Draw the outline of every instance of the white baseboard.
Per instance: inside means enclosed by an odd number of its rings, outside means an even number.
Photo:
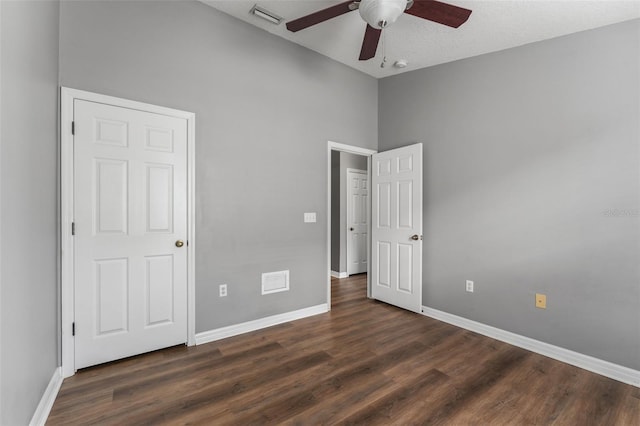
[[[196,345],[207,343],[261,329],[283,323],[300,319],[311,316],[328,312],[328,304],[324,304],[318,305],[298,310],[259,319],[208,331],[196,334]]]
[[[61,366],[55,369],[51,379],[35,411],[29,424],[31,426],[36,426],[45,425],[51,410],[59,391],[63,381],[62,371]]]
[[[640,371],[629,368],[553,345],[507,331],[451,314],[431,308],[423,306],[422,311],[423,315],[484,335],[531,351],[575,366],[630,385],[640,387]]]
[[[348,277],[348,273],[346,272],[341,272],[331,271],[331,276],[339,279],[346,278]]]

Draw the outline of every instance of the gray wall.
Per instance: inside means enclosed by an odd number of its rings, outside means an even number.
[[[15,2],[1,1],[0,5],[1,13],[1,73],[0,190],[0,260],[2,267],[0,274],[0,338],[2,350],[1,366],[0,425],[28,424],[58,364],[57,193],[57,131],[58,39],[59,11],[57,2]]]
[[[423,304],[434,308],[635,369],[640,369],[640,202],[639,156],[640,126],[640,20],[620,24],[383,79],[379,85],[380,151],[419,141],[424,143],[424,217]],[[534,293],[547,293],[547,310],[534,309]],[[465,279],[475,280],[475,294],[464,292]]]
[[[65,86],[196,112],[196,183],[197,187],[196,330],[200,332],[326,302],[327,232],[327,142],[331,140],[369,148],[377,147],[377,80],[196,2],[63,2],[61,8],[60,79]],[[260,296],[261,273],[289,269],[291,291]],[[303,212],[317,212],[316,224],[303,224]],[[228,283],[228,298],[218,298],[218,284]]]

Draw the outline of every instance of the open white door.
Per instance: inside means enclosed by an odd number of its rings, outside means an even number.
[[[372,272],[371,289],[373,298],[414,312],[420,312],[422,300],[422,143],[408,146],[372,155]]]
[[[369,188],[367,172],[363,170],[347,169],[347,271],[348,275],[357,274],[367,272],[367,235],[368,231],[367,214],[367,208]]]

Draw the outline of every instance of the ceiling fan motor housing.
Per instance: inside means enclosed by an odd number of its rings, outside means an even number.
[[[400,15],[404,12],[407,7],[407,0],[361,0],[359,6],[359,12],[362,18],[371,26],[377,29],[381,29],[394,23]]]
[[[358,9],[362,19],[368,23],[366,28],[361,50],[359,60],[368,60],[375,57],[382,29],[392,24],[405,12],[416,17],[446,25],[450,27],[457,28],[465,22],[471,14],[471,10],[466,9],[438,1],[422,1],[416,4],[414,0],[348,0],[291,21],[287,22],[286,26],[289,31],[296,32]],[[402,66],[398,62],[397,67]]]

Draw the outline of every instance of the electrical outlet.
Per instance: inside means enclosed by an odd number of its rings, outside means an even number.
[[[226,297],[227,295],[227,284],[223,284],[219,286],[219,297]]]
[[[546,296],[547,295],[543,294],[536,293],[535,300],[535,305],[537,308],[546,309]]]
[[[474,282],[470,280],[466,280],[466,291],[469,292],[474,292]]]

